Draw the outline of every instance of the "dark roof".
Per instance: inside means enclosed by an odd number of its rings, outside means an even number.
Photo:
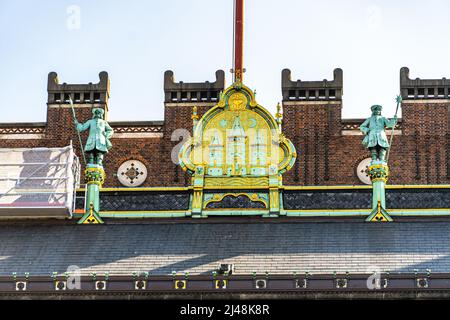
[[[295,271],[316,274],[337,272],[366,273],[369,266],[377,266],[383,271],[388,270],[392,273],[430,269],[433,273],[450,271],[450,222],[396,222],[387,224],[373,223],[290,223],[274,223],[268,222],[244,223],[238,221],[234,223],[177,223],[81,225],[69,224],[40,225],[27,223],[0,225],[0,275],[22,274],[29,271],[30,275],[50,275],[54,270],[61,274],[71,265],[80,266],[83,274],[108,272],[112,275],[129,275],[134,271],[151,271],[153,275],[170,274],[173,270],[182,273],[187,271],[191,274],[210,274],[221,262],[234,263],[236,274],[263,273],[267,271],[271,274],[291,274]]]

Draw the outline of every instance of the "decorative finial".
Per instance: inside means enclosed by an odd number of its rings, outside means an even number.
[[[277,108],[276,119],[278,124],[281,125],[282,121],[282,117],[283,117],[281,113],[281,106],[279,102],[278,101]]]
[[[197,107],[198,106],[194,106],[193,109],[192,113],[192,117],[190,117],[194,120],[198,120]]]
[[[194,106],[192,111],[192,115],[191,117],[193,121],[193,123],[194,129],[198,121],[199,117],[197,113],[197,106]]]
[[[233,84],[233,86],[237,91],[238,89],[238,91],[242,89],[242,83],[240,78],[237,78]]]

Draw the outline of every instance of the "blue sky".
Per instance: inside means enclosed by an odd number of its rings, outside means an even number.
[[[163,72],[168,69],[174,70],[177,81],[181,80],[187,82],[214,81],[214,71],[221,68],[227,72],[227,84],[231,84],[232,30],[232,0],[130,0],[126,1],[110,0],[64,0],[16,1],[0,0],[0,122],[38,122],[46,120],[46,84],[48,71],[56,71],[61,82],[74,83],[98,82],[98,73],[104,69],[111,77],[110,120],[163,120]],[[392,116],[395,109],[395,97],[399,90],[399,70],[403,65],[410,68],[412,78],[450,78],[450,1],[442,0],[415,1],[409,0],[386,1],[314,0],[246,0],[245,23],[245,83],[257,92],[257,101],[273,112],[277,102],[281,100],[280,81],[282,68],[291,68],[293,79],[310,80],[332,79],[332,70],[338,66],[344,70],[344,96],[343,117],[348,118],[361,118],[370,115],[370,104],[383,104],[385,115]],[[80,9],[79,28],[74,24],[72,6]]]

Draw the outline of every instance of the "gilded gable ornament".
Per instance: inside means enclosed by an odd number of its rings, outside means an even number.
[[[250,207],[264,215],[278,215],[280,210],[280,195],[279,190],[282,185],[282,174],[293,167],[296,157],[296,150],[291,141],[282,134],[279,123],[268,111],[256,102],[254,92],[240,82],[236,82],[222,93],[218,104],[206,112],[198,121],[194,121],[194,135],[180,148],[179,157],[181,167],[193,176],[194,195],[191,204],[191,211],[193,216],[207,216],[210,210],[218,210],[220,203],[206,207],[205,199],[216,199],[217,189],[224,190],[219,194],[241,194],[238,198],[230,202],[230,198],[221,196],[217,199],[227,199],[228,203],[236,203],[237,209],[242,210],[238,201],[258,201],[267,195],[267,207],[256,205]],[[264,190],[256,199],[252,188],[256,188]],[[227,208],[228,212],[233,212],[233,208]]]

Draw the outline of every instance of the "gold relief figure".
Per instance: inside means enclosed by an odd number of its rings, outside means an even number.
[[[230,110],[235,111],[241,111],[245,110],[247,103],[247,99],[245,95],[241,93],[237,92],[239,93],[235,93],[229,97],[229,104]]]

